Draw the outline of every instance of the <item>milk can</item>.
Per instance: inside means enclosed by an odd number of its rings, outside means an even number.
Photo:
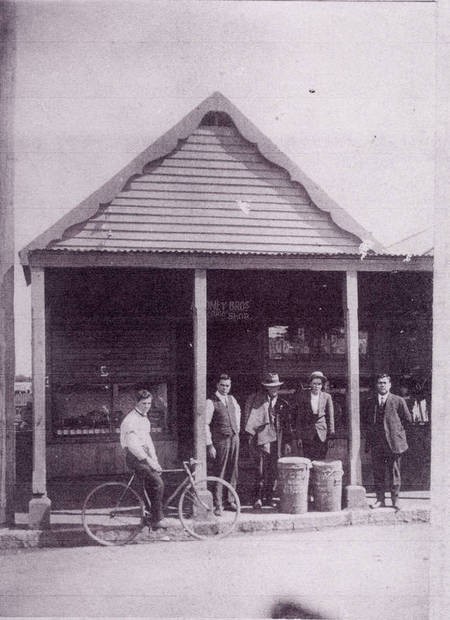
[[[314,511],[340,511],[342,502],[342,481],[343,473],[342,462],[338,460],[331,461],[312,461],[311,483],[311,487],[314,500]]]
[[[280,495],[279,511],[283,513],[296,514],[307,512],[308,504],[308,494],[309,472],[311,466],[311,460],[301,457],[283,457],[278,460],[278,488]]]

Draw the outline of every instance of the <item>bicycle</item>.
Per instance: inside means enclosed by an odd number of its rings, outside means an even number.
[[[227,481],[212,475],[200,480],[195,480],[193,471],[197,461],[193,458],[183,462],[183,469],[164,469],[162,473],[185,472],[187,476],[164,502],[164,509],[172,508],[171,503],[179,495],[177,510],[179,519],[185,531],[193,537],[200,540],[212,537],[218,539],[229,535],[234,529],[240,514],[240,502],[237,492]],[[83,504],[82,511],[82,521],[84,529],[91,539],[102,545],[109,546],[126,544],[132,541],[145,526],[146,509],[141,494],[132,485],[137,476],[133,471],[127,483],[118,481],[102,483],[89,492]],[[222,486],[222,493],[227,493],[236,506],[236,510],[221,516],[216,515],[212,503],[204,500],[205,490],[213,493],[218,484]],[[145,487],[142,483],[142,490],[149,506],[150,502]]]

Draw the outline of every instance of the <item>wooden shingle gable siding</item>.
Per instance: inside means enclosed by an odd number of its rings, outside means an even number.
[[[292,220],[302,212],[302,219],[306,219],[304,204],[308,213],[317,212],[335,226],[336,233],[351,240],[352,254],[358,255],[359,242],[368,242],[376,253],[384,248],[350,214],[339,206],[266,136],[230,101],[219,92],[214,92],[115,175],[19,252],[27,282],[30,282],[30,259],[38,261],[42,250],[50,252],[71,247],[66,244],[70,236],[79,235],[85,223],[100,216],[109,207],[108,214],[115,212],[111,206],[127,206],[130,213],[155,212],[174,213],[176,208],[189,206],[196,209],[193,215],[194,220],[199,214],[199,209],[230,209],[240,201],[251,203],[251,216],[255,221],[261,211],[274,211],[273,220]],[[294,237],[289,249],[280,244],[274,251],[278,254],[296,253],[305,255],[310,252],[334,255],[337,246],[327,242],[312,249],[308,244],[306,252],[300,237]],[[73,252],[88,251],[123,251],[122,244],[110,245],[114,230],[110,229],[94,244],[79,244],[80,236],[73,247]],[[161,247],[151,243],[147,232],[145,242],[138,248],[144,252],[162,252]],[[240,246],[233,249],[227,241],[216,250],[223,253],[242,252],[247,249]],[[296,205],[298,211],[291,218],[282,213],[287,204]],[[257,249],[248,248],[250,253],[270,251],[264,243],[256,243]],[[165,245],[166,253],[179,252],[178,248]],[[192,231],[186,230],[186,241],[192,236]],[[194,246],[187,251],[198,253],[198,247]],[[130,191],[132,183],[141,185]],[[291,187],[297,187],[293,195],[289,193]],[[158,184],[168,184],[158,190]],[[204,249],[210,254],[215,250]],[[130,251],[137,249],[131,244]],[[151,185],[151,192],[145,185]]]
[[[52,244],[52,248],[106,250],[145,249],[154,251],[173,250],[260,252],[340,252],[357,253],[360,239],[336,226],[329,215],[316,207],[300,184],[290,179],[286,171],[274,165],[259,153],[257,146],[245,140],[234,127],[199,127],[185,140],[179,141],[177,148],[165,157],[145,166],[141,175],[133,175],[114,199],[86,222],[66,231],[63,239]]]

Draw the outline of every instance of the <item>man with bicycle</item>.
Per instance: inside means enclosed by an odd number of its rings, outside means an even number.
[[[146,521],[154,530],[167,528],[167,522],[163,518],[162,501],[164,490],[164,485],[161,475],[162,469],[159,463],[150,433],[150,422],[147,415],[152,403],[152,395],[148,390],[142,389],[137,392],[135,406],[126,416],[120,425],[120,443],[125,452],[127,466],[135,472],[137,476],[142,482],[150,500],[150,505],[146,506],[149,516]]]

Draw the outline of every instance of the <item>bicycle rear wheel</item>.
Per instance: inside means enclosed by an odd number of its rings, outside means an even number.
[[[192,536],[197,539],[222,538],[228,535],[234,530],[240,514],[240,501],[236,491],[228,482],[217,477],[209,476],[207,478],[188,485],[184,490],[180,498],[178,507],[179,517],[184,529]],[[213,495],[217,485],[222,485],[223,495],[227,494],[230,502],[234,503],[237,511],[225,511],[221,516],[215,515],[212,500]],[[212,495],[208,498],[204,497],[205,488]]]
[[[82,508],[82,520],[84,529],[92,539],[102,545],[108,546],[117,545],[123,545],[133,540],[143,527],[144,507],[143,501],[137,492],[122,482],[110,482],[99,485],[88,494]]]

